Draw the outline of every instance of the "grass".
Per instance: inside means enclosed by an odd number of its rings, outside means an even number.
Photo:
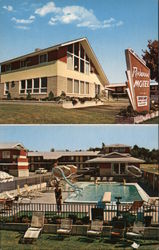
[[[106,105],[101,106],[84,108],[80,109],[64,109],[64,108],[52,105],[25,104],[9,103],[11,104],[3,103],[0,104],[0,124],[115,124],[115,116],[119,111],[122,108],[126,107],[128,104],[128,100],[121,100],[117,101],[115,100]]]
[[[129,246],[133,243],[130,241],[119,241],[115,243],[111,242],[107,239],[90,239],[84,236],[76,236],[66,237],[62,240],[57,237],[57,235],[53,234],[42,234],[40,238],[35,242],[32,244],[19,244],[19,241],[23,234],[18,232],[12,231],[6,231],[2,230],[4,231],[0,231],[0,248],[3,250],[15,250],[13,249],[20,250],[68,250],[68,249],[72,250],[76,249],[81,250],[104,250],[106,249],[111,250],[116,249],[116,248],[120,250],[123,249],[128,249],[126,250],[133,249]],[[142,250],[146,250],[151,249],[155,250],[159,249],[159,242],[154,240],[140,240],[140,249]]]

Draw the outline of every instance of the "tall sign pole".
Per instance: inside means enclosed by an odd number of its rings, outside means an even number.
[[[140,112],[145,111],[149,112],[150,108],[150,71],[148,67],[146,65],[145,61],[140,58],[136,55],[132,49],[126,49],[125,52],[126,59],[127,69],[126,73],[128,82],[127,86],[127,90],[130,101],[134,111]]]

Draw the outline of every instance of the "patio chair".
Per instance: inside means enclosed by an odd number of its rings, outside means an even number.
[[[144,228],[142,222],[135,222],[133,226],[133,227],[130,228],[126,233],[126,237],[129,238],[142,238],[144,235]]]
[[[90,179],[91,181],[95,181],[95,177],[91,177]]]
[[[34,240],[38,238],[43,228],[44,224],[44,212],[39,211],[37,212],[33,212],[32,216],[31,227],[29,227],[25,233],[23,238],[25,243],[26,242],[29,241],[29,242]]]
[[[61,222],[60,227],[61,228],[57,229],[57,234],[60,235],[70,235],[71,234],[72,226],[72,220],[68,218],[64,218],[66,219],[61,219]]]
[[[28,196],[32,198],[39,197],[42,195],[39,191],[35,190],[33,190],[26,184],[24,184],[24,188]]]
[[[107,181],[107,177],[103,177],[103,181]]]
[[[103,226],[103,221],[101,220],[92,220],[91,223],[90,227],[87,231],[87,236],[100,236],[102,232]]]
[[[145,201],[134,201],[132,205],[131,206],[128,211],[132,212],[137,213],[139,209],[143,206],[144,202]]]

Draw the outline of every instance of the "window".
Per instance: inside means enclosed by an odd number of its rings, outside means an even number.
[[[73,91],[73,80],[68,78],[67,81],[67,93],[72,93]]]
[[[78,57],[74,57],[74,70],[79,71],[79,58]]]
[[[11,71],[11,64],[7,64],[5,68],[6,71]]]
[[[5,82],[7,83],[4,83],[4,95],[7,95],[9,92],[9,82]]]
[[[74,93],[79,93],[79,81],[78,80],[74,80]]]
[[[80,49],[80,56],[83,60],[84,58],[84,50],[81,44]]]
[[[67,54],[67,68],[71,70],[73,69],[73,55],[72,55],[68,53]]]
[[[47,91],[47,77],[43,77],[42,79],[41,77],[41,93],[46,93]]]
[[[125,174],[125,165],[126,164],[122,163],[120,165],[120,174]]]
[[[35,78],[34,81],[34,87],[33,92],[35,93],[39,93],[39,86],[40,88],[39,82],[39,78]]]
[[[79,56],[79,43],[75,43],[74,46],[74,54],[77,56]]]
[[[31,93],[32,91],[32,79],[28,79],[27,82],[27,93]]]
[[[88,76],[89,74],[89,62],[86,62],[85,67],[85,72]]]
[[[80,72],[83,73],[84,73],[84,60],[80,60]]]
[[[26,60],[22,60],[21,62],[20,60],[20,66],[21,68],[26,67]]]
[[[5,159],[10,159],[10,151],[3,151],[2,154],[2,158]]]
[[[118,163],[114,163],[113,166],[113,170],[115,174],[119,174],[119,164]]]
[[[40,63],[44,63],[47,62],[47,54],[43,54],[39,56],[39,61]]]
[[[86,94],[89,94],[89,84],[90,83],[86,82]]]
[[[70,45],[69,45],[67,50],[69,51],[67,52],[73,53],[73,44],[72,44]]]
[[[25,81],[26,80],[22,80],[21,83],[20,88],[20,92],[21,94],[25,93],[26,86]]]
[[[80,83],[80,94],[84,94],[84,82],[82,80]]]

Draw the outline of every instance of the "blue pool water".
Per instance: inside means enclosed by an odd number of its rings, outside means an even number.
[[[97,184],[87,183],[79,183],[78,185],[84,189],[82,191],[77,193],[73,193],[70,195],[68,197],[65,201],[65,202],[78,203],[78,202],[83,203],[97,203],[101,201],[105,192],[111,192],[111,202],[115,202],[116,201],[115,197],[119,196],[122,197],[121,202],[132,202],[135,200],[142,200],[141,196],[139,194],[137,189],[135,185],[125,185],[117,183],[101,183]]]

